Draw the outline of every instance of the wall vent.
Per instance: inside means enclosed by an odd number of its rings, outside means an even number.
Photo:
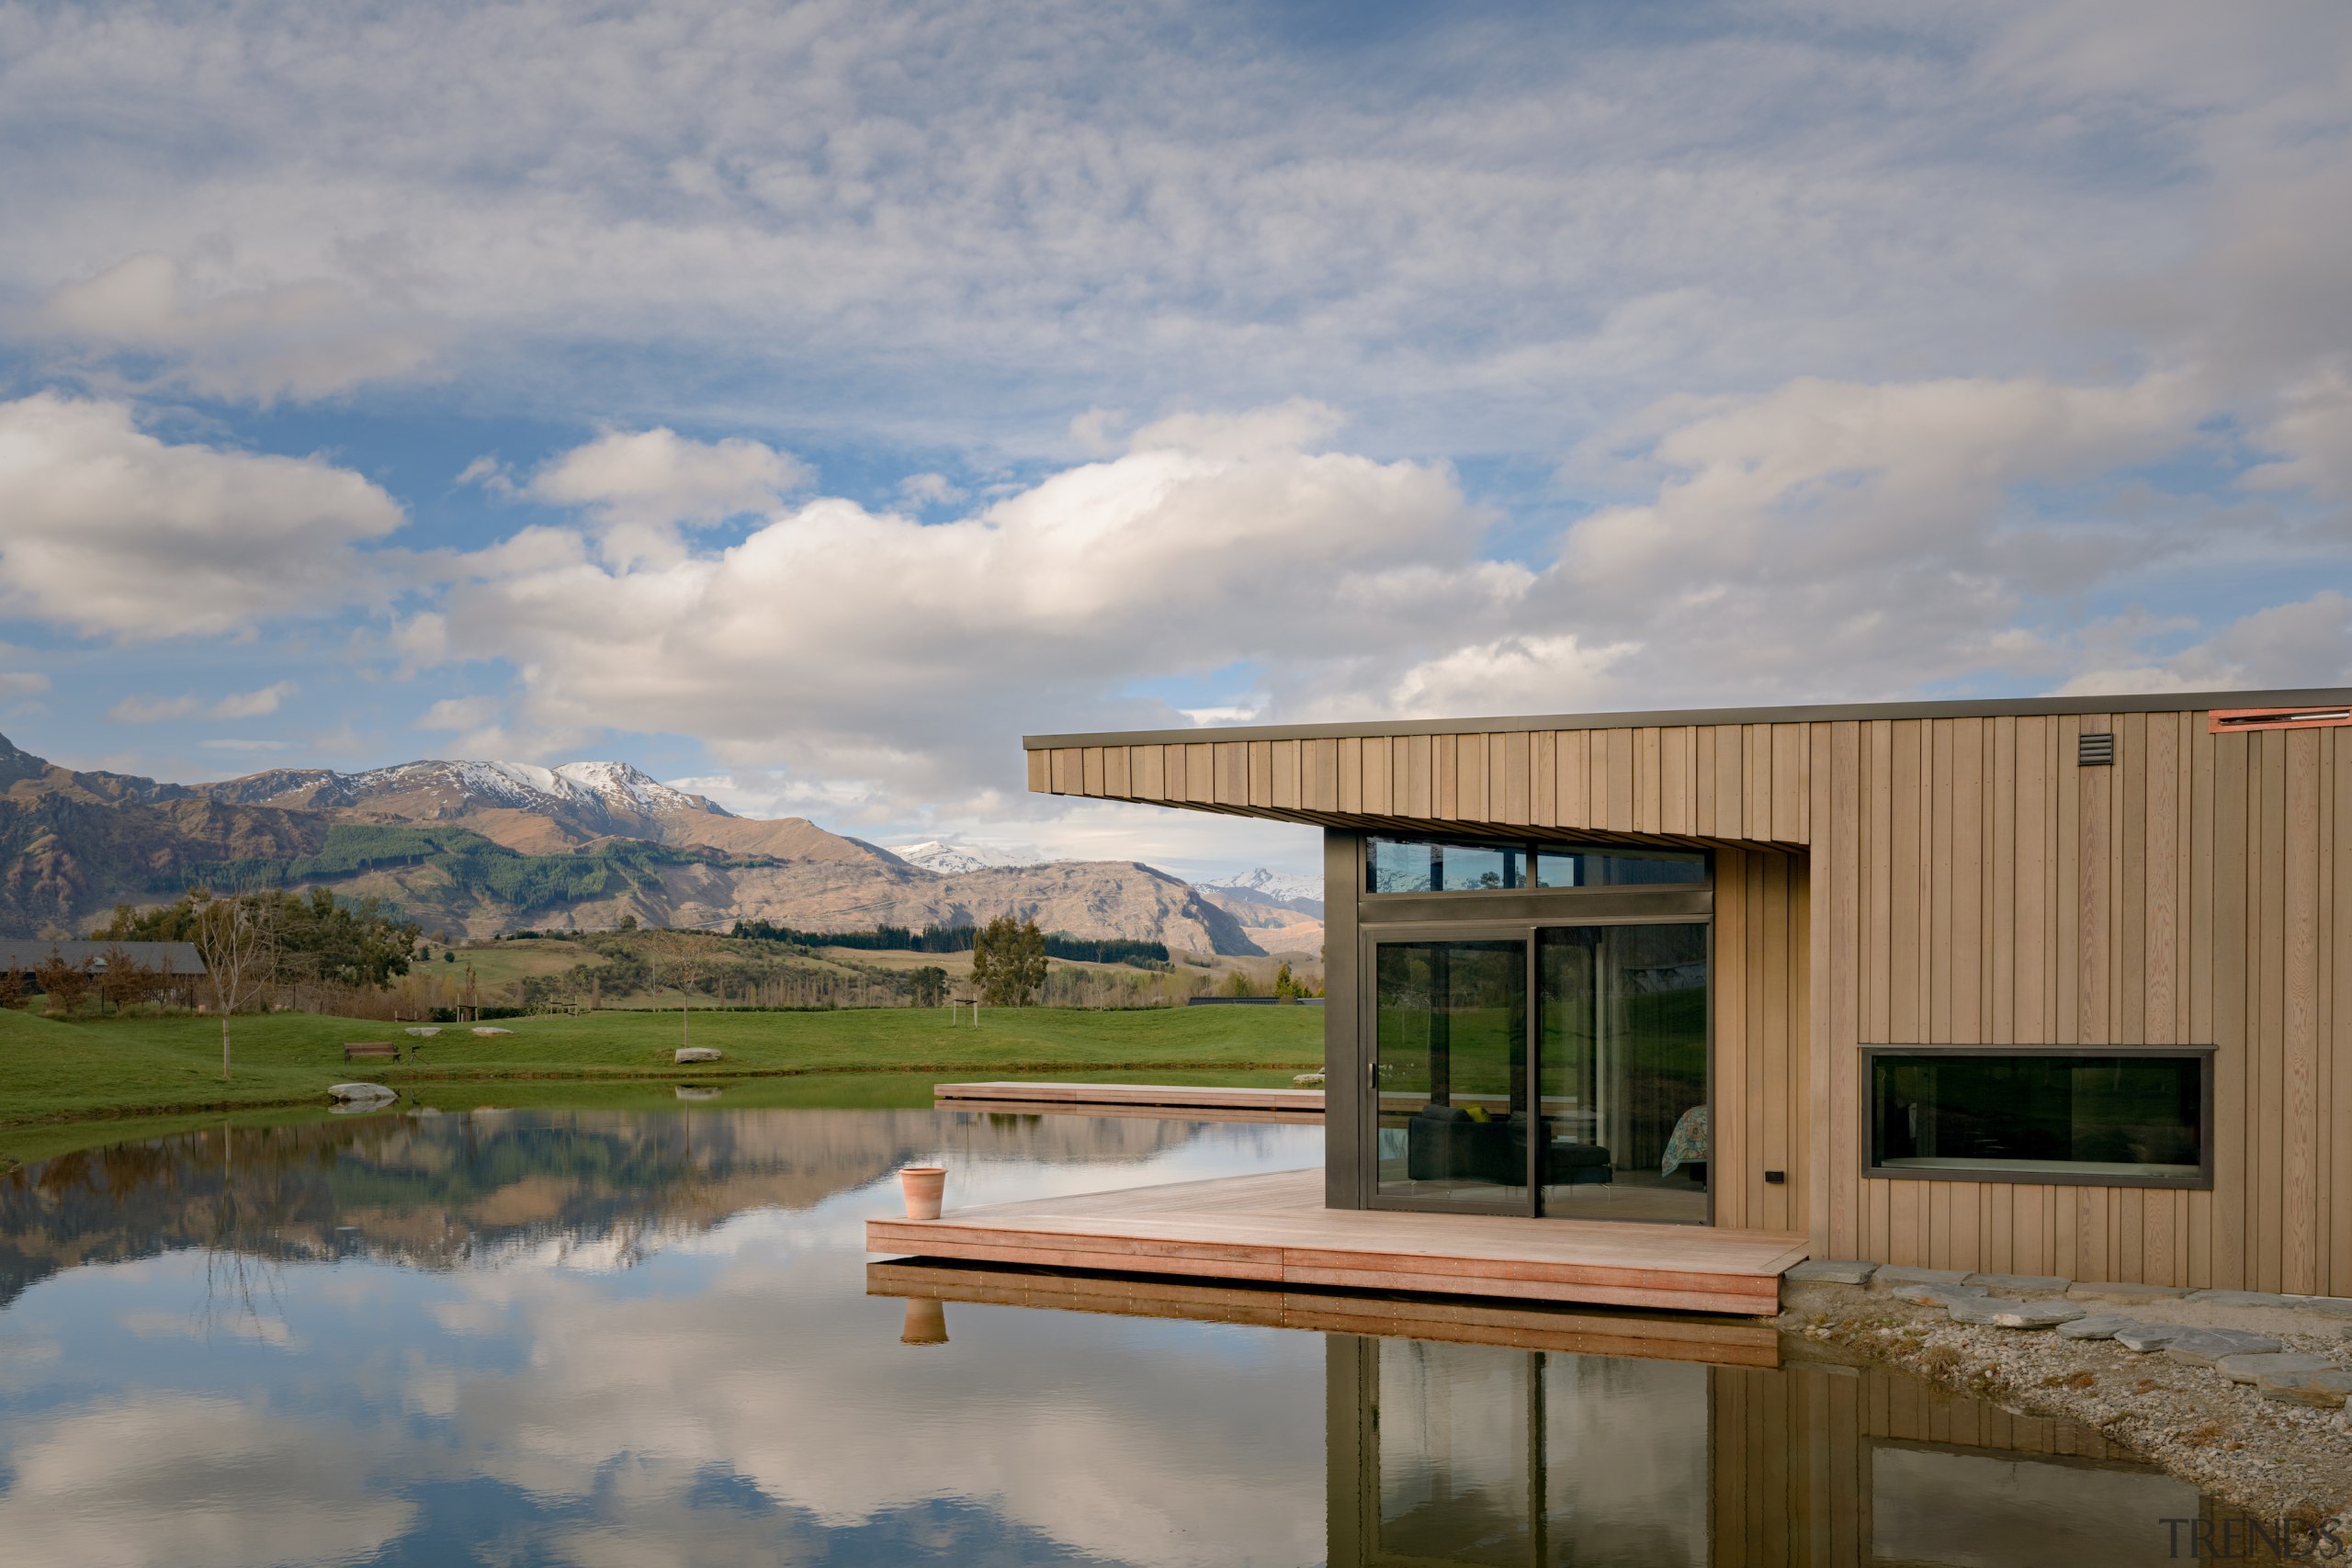
[[[2324,705],[2299,708],[2269,708],[2214,710],[2210,714],[2209,733],[2242,730],[2258,730],[2325,728],[2352,726],[2352,707]]]
[[[2115,760],[2115,737],[2111,732],[2082,733],[2078,738],[2077,761],[2079,766],[2100,766],[2112,765]]]

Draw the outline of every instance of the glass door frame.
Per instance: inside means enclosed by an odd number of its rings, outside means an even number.
[[[1672,900],[1679,908],[1640,912],[1584,912],[1562,907],[1578,897],[1572,892],[1539,912],[1498,914],[1498,918],[1364,923],[1359,931],[1357,1019],[1358,1082],[1364,1086],[1356,1145],[1365,1208],[1386,1211],[1544,1218],[1544,1211],[1540,1163],[1545,1152],[1540,1139],[1528,1137],[1522,1200],[1483,1202],[1382,1195],[1379,1183],[1378,949],[1381,945],[1442,942],[1522,942],[1525,1073],[1530,1089],[1531,1120],[1540,1113],[1544,1064],[1541,1057],[1539,938],[1544,930],[1652,925],[1703,925],[1707,931],[1708,968],[1704,1018],[1705,1101],[1712,1123],[1715,1106],[1715,1015],[1717,963],[1712,907],[1700,911],[1684,899]],[[1714,1225],[1717,1167],[1711,1161],[1706,1186],[1707,1226]]]

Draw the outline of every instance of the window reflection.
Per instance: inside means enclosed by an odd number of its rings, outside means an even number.
[[[1702,885],[1707,880],[1706,856],[1697,852],[1571,845],[1405,839],[1374,836],[1367,840],[1367,889],[1374,894],[1498,891],[1690,885]]]

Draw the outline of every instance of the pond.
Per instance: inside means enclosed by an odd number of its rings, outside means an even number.
[[[289,1126],[229,1127],[62,1156],[0,1179],[0,1539],[9,1561],[50,1564],[473,1563],[1880,1563],[2089,1567],[2167,1562],[2171,1521],[2231,1513],[2066,1423],[2027,1419],[1757,1333],[1709,1350],[1661,1326],[1658,1355],[1590,1354],[1520,1312],[1498,1327],[1426,1303],[1414,1338],[1388,1303],[868,1262],[861,1222],[897,1211],[896,1167],[942,1156],[956,1205],[1317,1165],[1319,1128],[895,1110],[728,1110],[722,1103],[661,1111],[393,1113]],[[1604,1325],[1632,1346],[1651,1331],[1631,1315]]]

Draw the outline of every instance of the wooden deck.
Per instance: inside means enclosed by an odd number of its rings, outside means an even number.
[[[1356,1294],[1122,1275],[1076,1274],[958,1263],[877,1262],[867,1265],[868,1295],[1218,1323],[1314,1332],[1419,1339],[1575,1353],[1770,1368],[1780,1365],[1779,1331],[1746,1319],[1681,1314],[1664,1316],[1610,1311],[1583,1311],[1451,1298]]]
[[[1191,1276],[1266,1284],[1498,1298],[1762,1316],[1778,1313],[1780,1272],[1807,1256],[1805,1238],[1791,1234],[1677,1225],[1325,1209],[1322,1171],[1314,1169],[1041,1200],[946,1213],[938,1221],[869,1220],[865,1240],[869,1252],[1066,1269]]]
[[[1325,1098],[1322,1089],[1147,1084],[998,1081],[933,1085],[934,1103],[944,1109],[978,1109],[1021,1113],[1058,1113],[1320,1124],[1324,1118]]]

